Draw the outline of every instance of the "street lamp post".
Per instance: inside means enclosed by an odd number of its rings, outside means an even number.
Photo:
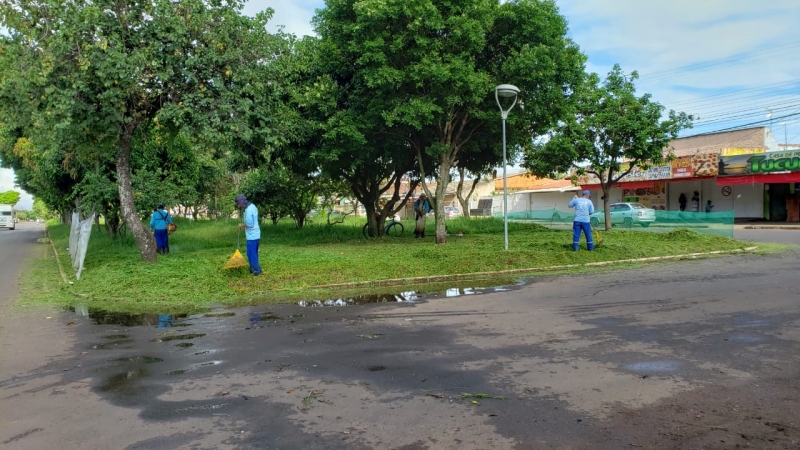
[[[502,133],[503,145],[503,209],[504,231],[504,249],[508,251],[508,228],[507,191],[507,175],[506,177],[507,167],[506,140],[506,121],[508,114],[515,104],[520,90],[515,86],[508,84],[502,84],[495,87],[495,92],[496,100],[501,112],[503,135]],[[512,102],[508,109],[503,109],[500,99],[501,98],[512,98]]]

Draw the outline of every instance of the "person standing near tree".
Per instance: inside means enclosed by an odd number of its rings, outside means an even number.
[[[567,206],[571,208],[575,208],[575,215],[573,223],[573,250],[577,251],[579,247],[580,237],[582,230],[585,236],[588,250],[593,252],[594,246],[591,229],[590,217],[594,212],[594,208],[593,204],[589,198],[591,194],[589,190],[583,190],[581,199],[575,196]]]
[[[426,194],[422,193],[417,200],[413,203],[413,207],[415,214],[415,238],[424,238],[425,230],[426,215],[430,212],[431,206]]]
[[[258,211],[257,207],[252,203],[242,194],[238,194],[235,198],[235,203],[237,207],[244,209],[243,217],[244,217],[243,223],[239,223],[239,230],[244,229],[246,238],[246,254],[250,267],[250,271],[255,277],[263,273],[259,263],[259,258],[258,254],[261,234],[260,231]]]
[[[168,225],[173,223],[172,219],[163,204],[159,204],[151,217],[150,228],[154,232],[154,236],[156,241],[157,249],[157,254],[165,255],[169,253],[168,232]]]

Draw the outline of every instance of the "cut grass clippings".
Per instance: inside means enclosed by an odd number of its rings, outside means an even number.
[[[445,245],[435,245],[433,224],[429,221],[425,239],[414,239],[411,221],[405,223],[406,233],[400,238],[365,239],[361,233],[362,221],[355,218],[334,226],[313,223],[298,231],[291,222],[262,225],[260,256],[263,275],[252,277],[247,269],[223,270],[223,266],[236,248],[237,221],[192,221],[177,219],[179,230],[170,237],[170,255],[158,257],[157,264],[143,264],[131,235],[113,241],[101,230],[93,230],[80,280],[75,280],[67,249],[69,226],[61,224],[49,225],[48,232],[69,280],[66,285],[61,281],[50,244],[40,244],[40,257],[30,261],[22,286],[24,303],[70,306],[78,303],[106,310],[149,312],[158,309],[196,311],[214,304],[230,305],[328,298],[392,291],[379,283],[387,280],[401,280],[391,284],[396,291],[412,289],[421,282],[401,281],[428,276],[431,283],[457,284],[455,280],[466,283],[489,285],[506,283],[520,276],[501,272],[514,270],[718,251],[742,250],[752,244],[682,229],[662,233],[616,230],[603,233],[603,243],[594,252],[571,250],[571,231],[551,230],[534,224],[509,222],[509,251],[503,251],[503,221],[498,219],[459,219],[448,221],[450,235]],[[563,273],[586,269],[562,268]],[[464,236],[454,236],[460,230]]]

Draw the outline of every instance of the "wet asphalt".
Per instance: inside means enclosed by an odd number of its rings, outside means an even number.
[[[503,287],[482,286],[425,294],[408,292],[381,298],[401,301],[377,304],[329,303],[334,306],[264,305],[187,315],[158,311],[145,315],[121,315],[89,310],[80,305],[58,314],[60,327],[46,332],[68,333],[61,352],[24,371],[4,370],[0,386],[0,419],[7,425],[0,438],[4,448],[46,448],[60,442],[63,448],[263,448],[267,449],[632,448],[646,446],[615,423],[615,414],[669,402],[673,396],[715,385],[740,386],[784,366],[796,366],[800,336],[800,290],[796,280],[800,259],[797,250],[773,255],[744,255],[642,266],[578,276],[544,276]],[[736,230],[740,239],[800,244],[800,231]],[[28,404],[15,415],[7,408],[19,402]],[[93,421],[79,419],[94,410]]]

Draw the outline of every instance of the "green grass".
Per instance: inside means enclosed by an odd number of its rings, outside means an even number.
[[[237,247],[236,221],[190,221],[177,219],[178,231],[170,237],[171,255],[160,257],[157,264],[142,264],[132,236],[112,241],[103,231],[93,230],[81,279],[75,280],[67,250],[69,228],[65,225],[50,225],[48,229],[70,283],[62,283],[49,243],[41,243],[41,256],[30,261],[22,286],[24,304],[72,305],[80,303],[99,308],[122,311],[151,311],[158,309],[199,310],[214,304],[226,305],[337,297],[415,289],[421,282],[398,282],[391,288],[380,285],[383,280],[433,276],[446,276],[430,280],[432,286],[445,285],[506,284],[519,275],[485,273],[526,268],[543,268],[562,265],[745,248],[751,244],[716,236],[702,235],[685,229],[662,234],[618,230],[603,232],[604,242],[593,252],[571,250],[571,231],[554,231],[537,225],[513,222],[509,224],[509,251],[503,251],[503,222],[498,219],[459,219],[448,221],[450,235],[446,245],[434,245],[432,219],[428,223],[426,240],[414,239],[411,222],[405,222],[406,233],[400,238],[366,239],[360,234],[363,220],[353,219],[332,227],[313,223],[298,231],[291,222],[263,225],[260,260],[264,273],[259,277],[252,277],[246,268],[229,271],[220,269]],[[359,283],[345,287],[329,287],[328,284]],[[468,274],[484,273],[477,278]],[[240,247],[244,254],[244,236]],[[454,275],[464,280],[456,283]],[[454,236],[460,230],[464,237]]]

